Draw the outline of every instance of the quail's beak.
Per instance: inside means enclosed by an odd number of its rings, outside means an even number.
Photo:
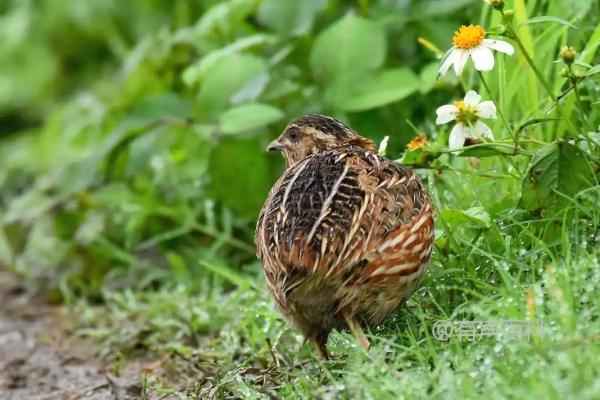
[[[287,148],[287,146],[277,140],[273,140],[267,147],[266,150],[269,151],[283,150],[283,149]]]

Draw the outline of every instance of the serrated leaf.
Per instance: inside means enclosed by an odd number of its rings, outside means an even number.
[[[386,45],[384,32],[382,26],[374,22],[352,14],[348,14],[320,33],[314,42],[310,58],[310,63],[314,74],[331,82],[354,83],[365,75],[381,67],[385,59]]]
[[[572,196],[595,183],[594,173],[584,152],[575,145],[565,142],[551,143],[536,152],[523,179],[520,206],[528,211],[541,210],[556,210],[561,208],[569,202],[564,196]]]
[[[259,128],[279,120],[283,118],[284,114],[281,110],[273,106],[257,103],[248,103],[230,109],[221,114],[219,118],[220,129],[225,133],[230,134],[235,134]]]

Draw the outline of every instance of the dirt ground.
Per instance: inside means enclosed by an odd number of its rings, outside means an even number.
[[[94,357],[94,346],[80,339],[69,336],[62,327],[57,309],[32,300],[25,295],[23,287],[10,275],[0,269],[0,400],[61,399],[65,400],[86,399],[96,400],[105,399],[142,399],[142,378],[143,364],[127,366],[119,377],[112,375],[109,366]],[[147,398],[151,399],[161,397],[154,393],[150,393]]]

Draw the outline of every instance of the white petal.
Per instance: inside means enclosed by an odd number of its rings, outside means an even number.
[[[440,75],[445,75],[452,64],[453,64],[456,53],[455,48],[451,48],[445,55],[442,61],[442,63],[438,71],[439,76]]]
[[[483,42],[484,45],[489,48],[506,54],[510,56],[514,55],[514,47],[510,44],[507,42],[501,40],[489,39],[484,39]]]
[[[465,50],[457,49],[456,48],[453,62],[454,70],[456,75],[459,76],[461,75],[468,60],[470,52]]]
[[[494,139],[493,136],[491,129],[484,123],[480,121],[477,121],[473,129],[473,134],[474,132],[476,136],[486,138],[492,140]]]
[[[496,113],[496,107],[493,101],[485,101],[480,103],[476,106],[476,109],[479,116],[483,118],[491,119],[495,119],[497,118]]]
[[[466,138],[465,133],[466,126],[461,123],[457,123],[451,131],[449,138],[449,149],[453,150],[463,148],[464,144]]]
[[[447,123],[455,119],[455,118],[458,113],[458,109],[453,105],[445,105],[440,107],[436,111],[437,116],[436,123],[438,125]]]
[[[471,58],[473,59],[474,63],[475,69],[481,71],[489,71],[493,69],[494,65],[494,57],[492,52],[489,48],[480,45],[473,50],[471,54]]]
[[[481,96],[474,91],[470,89],[466,94],[463,101],[464,101],[465,105],[473,107],[476,107],[479,103],[481,99]]]

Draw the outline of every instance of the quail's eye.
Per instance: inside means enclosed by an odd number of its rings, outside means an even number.
[[[290,129],[288,132],[288,137],[290,141],[294,142],[299,140],[300,138],[300,132],[296,129]]]

